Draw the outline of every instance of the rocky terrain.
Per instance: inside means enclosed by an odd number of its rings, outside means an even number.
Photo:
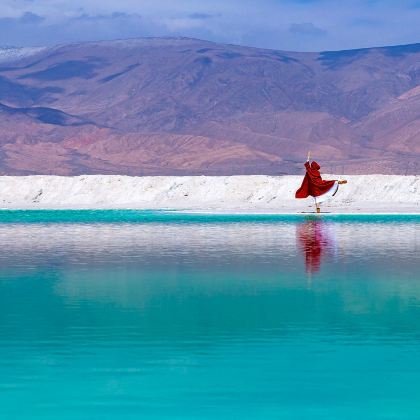
[[[307,150],[312,150],[313,157],[321,162],[326,172],[354,174],[418,174],[420,151],[420,44],[333,52],[301,53],[259,49],[183,38],[169,39],[153,38],[73,44],[46,48],[0,49],[0,174],[15,175],[40,174],[70,175],[89,174],[172,175],[288,174],[301,173]]]

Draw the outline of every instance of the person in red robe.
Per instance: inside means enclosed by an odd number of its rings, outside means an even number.
[[[301,186],[296,192],[295,197],[298,198],[307,198],[309,195],[315,198],[316,212],[320,214],[320,204],[336,194],[339,185],[348,183],[346,180],[323,180],[319,171],[321,166],[316,162],[309,163],[310,157],[310,152],[308,152],[308,157],[306,163],[305,162],[306,173]]]

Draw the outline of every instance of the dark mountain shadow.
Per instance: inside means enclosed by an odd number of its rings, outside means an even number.
[[[96,76],[97,74],[95,70],[99,65],[98,63],[92,60],[85,61],[81,60],[70,60],[72,61],[67,61],[50,66],[46,69],[26,74],[19,77],[19,79],[27,79],[27,78],[45,81],[53,81],[64,80],[74,78],[90,79]]]
[[[45,124],[49,124],[63,126],[78,126],[82,125],[93,124],[93,123],[77,116],[71,115],[59,110],[53,108],[43,107],[21,108],[16,108],[10,107],[0,103],[0,113],[8,115],[24,115],[39,121]]]
[[[13,102],[22,105],[28,105],[39,100],[43,99],[51,94],[64,92],[64,89],[57,87],[47,87],[39,88],[31,86],[26,86],[16,82],[12,81],[5,77],[0,76],[0,100],[6,100],[9,102]]]
[[[138,63],[136,64],[134,64],[127,67],[122,71],[117,73],[112,74],[100,80],[100,82],[105,83],[115,79],[123,75],[140,66],[142,64]]]

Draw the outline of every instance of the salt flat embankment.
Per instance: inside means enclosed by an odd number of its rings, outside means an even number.
[[[41,176],[0,177],[0,207],[8,209],[163,209],[222,212],[245,212],[290,213],[313,211],[313,199],[295,200],[294,195],[302,180],[302,176],[267,176],[263,175],[210,177],[206,176],[184,176],[138,177],[107,175],[88,175],[73,177]],[[349,183],[340,187],[335,198],[321,207],[325,210],[340,213],[395,213],[420,213],[420,176],[368,175],[336,176],[326,174],[325,178],[347,178]]]

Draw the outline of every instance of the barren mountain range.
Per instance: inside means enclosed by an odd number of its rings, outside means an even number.
[[[324,171],[340,173],[382,173],[408,174],[419,173],[420,141],[420,44],[333,52],[301,53],[259,49],[184,38],[150,38],[73,44],[44,48],[0,49],[0,173],[13,175],[36,174],[74,175],[95,173],[140,175],[197,174],[213,175],[301,173],[307,150],[311,150],[314,158],[322,163]]]

